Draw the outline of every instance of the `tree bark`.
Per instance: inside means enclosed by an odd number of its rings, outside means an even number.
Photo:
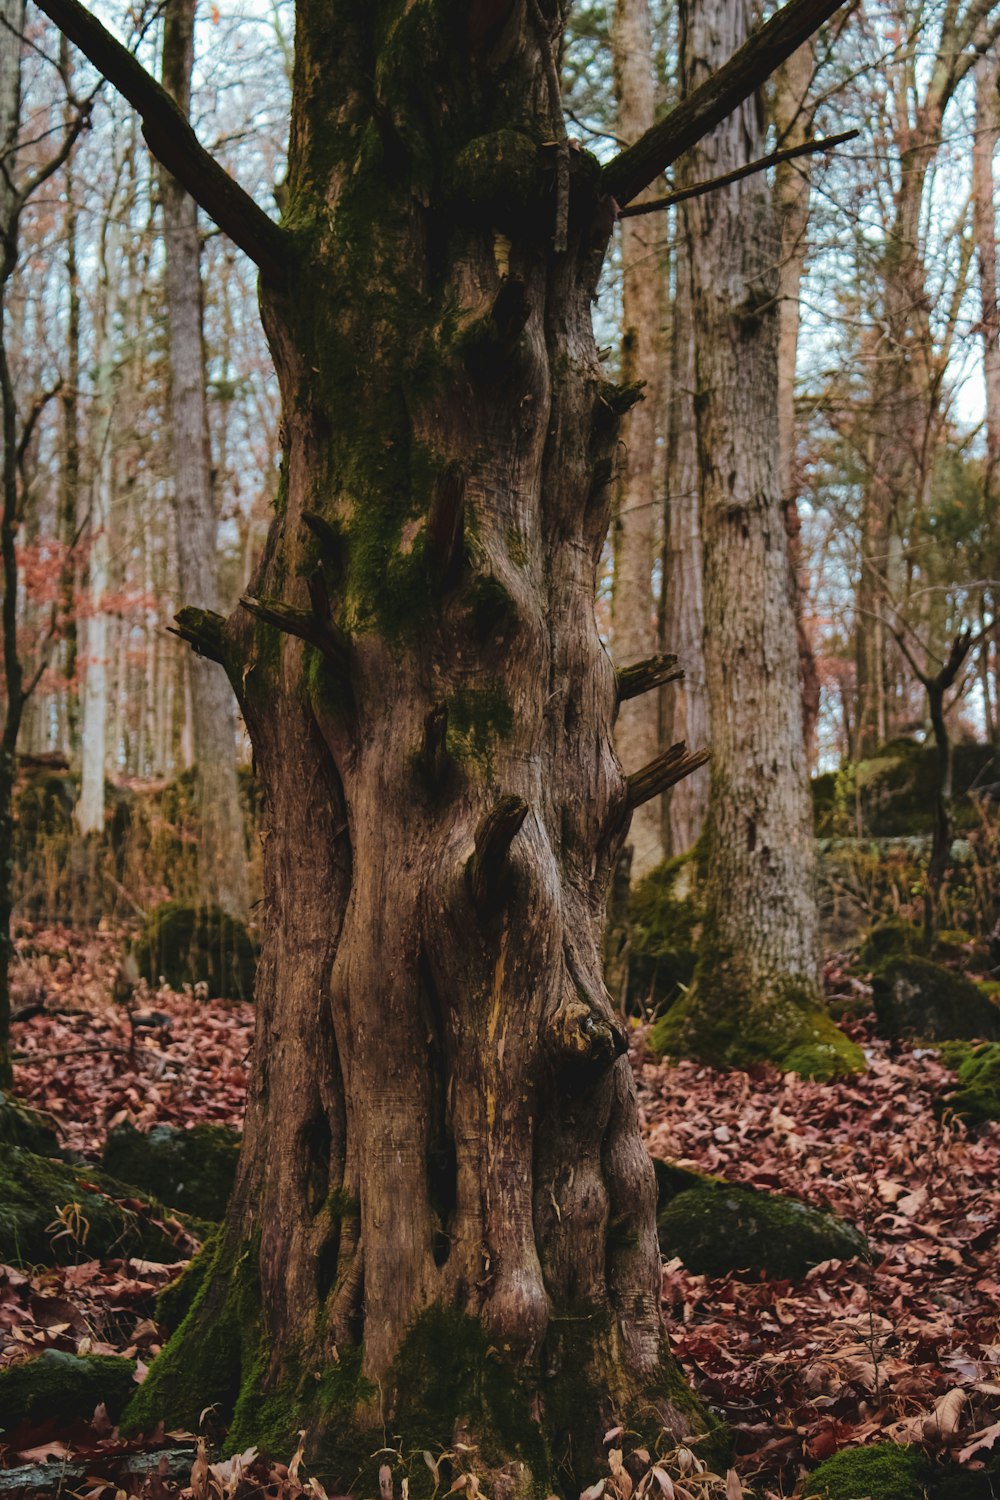
[[[266,933],[242,1166],[217,1260],[203,1297],[136,1397],[129,1423],[195,1417],[206,1400],[236,1405],[232,1442],[263,1440],[282,1452],[301,1425],[333,1478],[351,1484],[378,1448],[416,1485],[431,1486],[420,1450],[477,1442],[470,1465],[509,1491],[592,1474],[609,1420],[676,1436],[706,1425],[671,1365],[661,1322],[653,1172],[642,1145],[622,1026],[602,980],[600,949],[607,887],[628,827],[626,780],[611,743],[618,685],[594,621],[595,577],[607,529],[620,418],[636,393],[603,378],[590,312],[613,214],[591,159],[569,151],[569,205],[560,194],[559,100],[551,92],[557,34],[533,7],[503,7],[477,43],[444,7],[300,3],[286,221],[296,252],[284,292],[264,281],[261,301],[283,396],[284,471],[267,547],[244,608],[225,624],[207,612],[182,615],[181,628],[205,655],[224,660],[243,707],[266,797]]]
[[[798,509],[799,488],[796,461],[795,382],[799,332],[801,287],[806,259],[812,164],[810,157],[782,163],[775,168],[774,195],[780,234],[778,364],[778,421],[780,482],[789,546],[807,767],[814,766],[821,692],[816,661],[802,606],[808,594],[808,576],[803,569],[801,525]],[[796,51],[774,76],[772,114],[781,146],[795,147],[811,137],[814,114],[809,99],[815,63],[812,39]]]
[[[624,219],[621,232],[623,289],[621,378],[624,384],[642,382],[643,398],[626,417],[622,431],[624,453],[620,468],[614,538],[613,644],[618,661],[629,662],[651,657],[660,646],[652,576],[658,548],[656,458],[660,406],[662,329],[665,306],[660,223],[653,217]],[[651,22],[647,0],[617,0],[613,36],[619,139],[630,145],[654,124],[655,112]],[[653,760],[660,751],[660,692],[650,692],[623,703],[616,726],[615,745],[621,757],[641,766]],[[655,797],[635,811],[629,833],[632,878],[640,879],[662,860],[664,853],[660,797]]]
[[[695,408],[695,356],[689,240],[684,228],[687,205],[679,206],[675,267],[676,285],[672,321],[664,564],[664,634],[685,675],[666,692],[664,702],[664,741],[704,745],[709,739],[703,638],[704,626],[703,569]],[[709,776],[704,768],[679,783],[666,798],[667,853],[681,855],[692,848],[701,834],[707,805]]]
[[[977,63],[975,72],[976,106],[972,170],[973,226],[978,256],[985,398],[986,456],[984,468],[984,514],[989,534],[988,557],[1000,560],[1000,288],[997,265],[995,177],[993,163],[1000,134],[1000,109],[997,98],[1000,69],[995,40]],[[994,741],[999,731],[996,707],[1000,702],[1000,647],[994,629],[993,640],[985,633],[980,652],[987,732]],[[998,588],[983,590],[992,604],[995,621]]]
[[[824,1076],[861,1067],[861,1056],[821,1010],[814,852],[803,739],[796,633],[778,459],[778,230],[767,183],[756,176],[686,204],[695,334],[697,427],[705,592],[705,660],[712,752],[708,813],[704,927],[693,985],[654,1029],[654,1042],[664,1050],[693,1054],[723,1065],[771,1059],[791,1071]],[[741,43],[749,27],[749,6],[724,0],[697,0],[682,13],[682,48],[689,87]],[[749,101],[695,150],[692,168],[699,179],[723,174],[762,154],[762,128],[755,102]]]
[[[0,29],[8,40],[0,52],[0,156],[5,170],[0,171],[0,417],[2,421],[2,510],[0,514],[0,561],[3,573],[2,640],[4,679],[4,714],[0,744],[0,1088],[9,1088],[12,1081],[9,974],[13,950],[11,919],[13,908],[13,801],[16,771],[16,754],[24,704],[24,675],[17,642],[18,568],[16,546],[18,522],[18,491],[16,461],[17,418],[13,380],[7,353],[7,290],[16,262],[20,203],[16,185],[16,153],[20,122],[21,84],[21,46],[15,39],[23,34],[24,0],[0,0]]]
[[[220,603],[217,576],[218,527],[211,478],[202,321],[202,290],[196,204],[170,174],[164,171],[161,175],[166,254],[166,278],[169,339],[171,435],[180,586],[186,603],[217,612]],[[236,740],[232,696],[223,676],[208,662],[197,658],[191,664],[192,729],[199,815],[198,874],[200,897],[245,921],[249,902],[245,825],[236,772]],[[163,84],[187,116],[190,106],[196,0],[167,0],[164,15]]]

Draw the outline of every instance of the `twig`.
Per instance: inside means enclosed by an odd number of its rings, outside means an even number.
[[[772,166],[804,156],[830,150],[859,136],[859,129],[851,129],[836,135],[807,141],[792,147],[779,149],[729,172],[676,190],[662,197],[626,207],[620,211],[619,218],[636,217],[664,210],[676,204],[697,196],[701,196],[765,170]]]

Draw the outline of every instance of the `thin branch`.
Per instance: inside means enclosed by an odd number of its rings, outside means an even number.
[[[781,148],[725,174],[678,189],[662,197],[626,207],[620,211],[620,218],[640,216],[663,210],[688,199],[706,194],[777,165],[800,157],[830,150],[859,136],[859,129],[852,129],[833,136],[810,140],[789,148]]]
[[[38,6],[140,114],[144,136],[153,155],[164,165],[210,217],[243,250],[272,284],[282,281],[286,268],[286,234],[203,147],[179,106],[117,39],[77,0],[36,0]]]
[[[752,35],[723,66],[629,148],[617,156],[603,169],[604,190],[622,206],[628,203],[683,154],[719,124],[777,70],[784,61],[842,6],[845,0],[789,0],[768,22]]]

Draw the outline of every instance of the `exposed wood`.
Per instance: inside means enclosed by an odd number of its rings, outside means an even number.
[[[791,0],[745,41],[729,60],[695,89],[661,121],[644,134],[640,140],[614,158],[603,170],[604,189],[621,206],[625,206],[680,156],[723,121],[777,69],[779,65],[841,7],[845,0]]]
[[[474,852],[467,865],[467,876],[470,892],[477,908],[484,912],[493,910],[501,902],[506,882],[508,857],[511,846],[526,817],[528,810],[527,802],[515,795],[508,795],[501,798],[482,819],[476,831]]]
[[[184,606],[175,615],[175,627],[168,627],[169,631],[188,643],[197,654],[220,665],[225,665],[225,653],[223,636],[224,618],[221,614],[191,606]]]
[[[651,762],[627,778],[627,792],[626,805],[630,810],[637,808],[676,784],[708,762],[712,752],[706,748],[690,753],[683,742],[678,742]]]
[[[617,669],[618,701],[622,703],[671,682],[683,680],[685,673],[678,665],[678,657],[672,654],[657,654],[629,666]]]
[[[51,19],[138,112],[143,122],[143,133],[153,155],[172,173],[216,224],[248,255],[272,284],[279,285],[287,270],[289,238],[201,145],[186,116],[167,92],[79,0],[37,0],[40,9]]]

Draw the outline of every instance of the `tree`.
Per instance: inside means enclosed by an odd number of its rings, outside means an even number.
[[[804,748],[793,593],[778,464],[778,230],[766,178],[753,176],[687,203],[688,261],[692,281],[700,506],[704,557],[705,661],[712,752],[704,888],[705,917],[693,984],[654,1029],[656,1046],[726,1064],[771,1060],[790,1070],[821,1077],[862,1068],[863,1057],[830,1020],[821,1003],[814,847]],[[692,88],[747,36],[750,6],[723,0],[694,0],[682,13],[682,54],[686,80]],[[737,171],[762,154],[762,130],[755,100],[749,99],[692,152],[697,177],[707,178]]]
[[[73,101],[67,77],[63,79],[71,109],[56,154],[22,176],[20,129],[21,93],[21,41],[24,19],[24,0],[0,0],[0,32],[5,40],[0,52],[0,406],[2,410],[2,498],[0,502],[0,565],[3,588],[1,627],[3,664],[3,721],[0,730],[0,1087],[8,1088],[12,1080],[9,977],[13,946],[11,923],[13,908],[13,802],[17,768],[17,749],[26,707],[40,679],[57,634],[54,614],[36,661],[26,667],[18,637],[19,572],[17,542],[24,509],[19,469],[40,413],[57,388],[37,398],[21,421],[8,352],[8,289],[18,261],[20,219],[27,201],[66,161],[89,115],[89,101]]]
[[[167,301],[171,379],[170,408],[179,570],[187,597],[199,607],[217,611],[220,603],[216,562],[218,524],[212,488],[202,326],[202,289],[196,205],[178,182],[165,171],[161,186],[165,233]],[[198,862],[200,896],[245,921],[249,903],[244,822],[235,767],[235,728],[232,697],[225,679],[209,661],[196,659],[191,670],[192,722],[200,832]],[[189,111],[194,48],[195,0],[168,0],[164,14],[162,82],[186,116]]]
[[[609,517],[611,468],[621,417],[637,394],[602,377],[590,309],[614,216],[837,8],[833,0],[791,0],[721,72],[604,169],[565,140],[556,67],[563,12],[504,0],[378,4],[299,0],[287,207],[277,228],[201,148],[179,110],[75,0],[41,3],[141,110],[152,149],[260,266],[262,309],[283,394],[283,476],[267,547],[242,610],[228,620],[190,609],[179,626],[196,647],[225,665],[244,710],[267,800],[265,946],[258,983],[258,1029],[239,1176],[224,1228],[192,1310],[134,1401],[129,1422],[196,1416],[206,1401],[235,1407],[234,1443],[249,1437],[281,1446],[299,1425],[347,1483],[381,1457],[431,1488],[421,1451],[460,1440],[505,1494],[588,1472],[610,1415],[655,1435],[704,1424],[668,1360],[661,1321],[653,1172],[642,1146],[624,1036],[600,976],[604,895],[633,810],[685,771],[683,748],[625,777],[610,744],[617,701],[661,680],[661,664],[614,672],[596,631],[593,590]]]
[[[652,578],[657,548],[657,458],[665,297],[659,227],[653,217],[634,217],[623,220],[621,235],[622,275],[622,349],[621,376],[623,384],[642,383],[642,399],[625,418],[614,534],[613,644],[617,656],[626,661],[654,655],[660,645]],[[655,120],[651,24],[647,0],[617,0],[613,36],[619,138],[626,143],[636,142]],[[653,760],[661,750],[659,693],[651,691],[621,705],[614,741],[621,756],[644,762]],[[661,861],[664,852],[660,798],[654,798],[635,810],[628,835],[631,877],[640,879]]]

